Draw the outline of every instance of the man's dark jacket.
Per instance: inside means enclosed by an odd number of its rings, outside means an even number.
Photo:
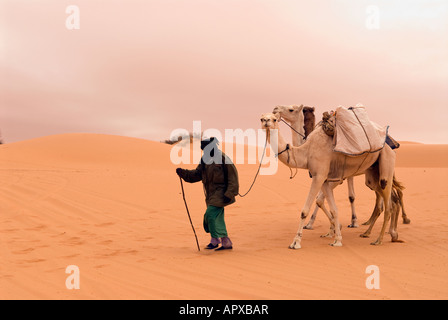
[[[239,189],[238,175],[236,167],[226,155],[219,150],[219,155],[221,155],[221,164],[213,163],[207,164],[203,161],[193,170],[182,169],[179,175],[184,181],[192,183],[202,181],[204,187],[206,198],[206,204],[218,207],[224,207],[235,202],[235,196],[238,195]],[[231,200],[226,202],[225,197]]]

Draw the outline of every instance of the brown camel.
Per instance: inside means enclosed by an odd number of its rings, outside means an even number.
[[[304,116],[304,127],[303,125],[305,132],[305,140],[309,135],[314,129],[315,125],[315,116],[314,114],[315,108],[313,107],[304,106],[302,111]]]

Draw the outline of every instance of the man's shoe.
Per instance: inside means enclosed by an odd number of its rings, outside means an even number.
[[[232,247],[227,247],[221,246],[221,247],[215,250],[215,251],[230,250],[234,248]]]
[[[215,249],[219,246],[218,244],[214,245],[212,243],[208,244],[205,248],[205,249],[210,250]]]

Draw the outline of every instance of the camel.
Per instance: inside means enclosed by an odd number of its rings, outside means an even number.
[[[314,107],[309,107],[305,106],[302,111],[304,115],[304,125],[303,125],[305,132],[305,140],[309,135],[314,129],[315,125],[315,117],[314,113],[315,109]]]
[[[342,180],[354,176],[365,174],[370,180],[375,191],[382,199],[385,211],[383,224],[378,239],[370,244],[378,246],[382,243],[386,227],[391,217],[391,196],[394,177],[395,155],[391,148],[387,145],[378,152],[365,154],[360,156],[350,157],[333,151],[332,140],[322,129],[321,124],[311,133],[305,143],[297,147],[288,145],[278,130],[279,126],[280,114],[266,113],[261,116],[261,128],[266,130],[267,140],[276,153],[279,160],[288,167],[306,169],[312,177],[312,181],[309,193],[301,212],[298,230],[289,248],[294,249],[300,249],[305,221],[310,211],[311,206],[319,191],[322,191],[329,204],[331,216],[328,217],[331,223],[330,231],[334,231],[335,239],[331,246],[342,246],[342,237],[337,208],[334,197],[333,190],[341,181],[331,181],[330,177],[339,176]],[[395,215],[391,220],[389,231],[393,242],[399,242]],[[277,132],[278,141],[272,145],[271,136],[271,129]],[[366,232],[364,236],[370,235]]]
[[[288,122],[291,127],[292,135],[292,142],[293,146],[300,146],[305,141],[298,132],[300,128],[303,128],[304,136],[308,137],[310,133],[314,130],[315,121],[314,108],[301,106],[300,107],[294,106],[276,106],[273,111],[274,114],[278,113],[284,120]],[[353,177],[348,177],[347,180],[349,199],[351,207],[352,216],[350,225],[347,226],[350,228],[357,228],[358,226],[354,203],[355,199],[354,184]],[[322,191],[317,196],[315,209],[308,223],[304,228],[305,229],[312,230],[319,208],[321,208],[328,217],[329,213],[324,204],[325,197]]]
[[[376,168],[378,164],[376,162],[369,170],[368,174],[366,174],[366,178],[365,183],[371,190],[375,191],[376,195],[376,201],[374,210],[371,216],[367,222],[362,225],[370,225],[366,232],[360,235],[360,237],[369,237],[370,234],[377,219],[380,215],[383,210],[383,204],[381,196],[378,191],[376,187],[378,183],[379,175],[378,168]],[[400,209],[402,213],[403,224],[409,224],[410,222],[406,215],[404,210],[403,199],[403,192],[404,186],[399,182],[394,177],[392,185],[392,189],[391,208],[392,211],[391,216],[391,224],[394,223],[396,228]],[[397,239],[392,242],[404,242]]]
[[[293,146],[299,146],[303,144],[306,138],[306,135],[304,123],[304,111],[303,113],[304,106],[290,105],[292,106],[279,106],[275,107],[273,113],[280,112],[282,117],[289,123],[286,123],[290,126],[292,133],[292,142]]]
[[[305,131],[305,139],[314,129],[315,123],[314,108],[301,105],[301,109],[304,115],[303,117],[297,116],[297,112],[292,112],[291,109],[298,109],[297,106],[286,107],[284,106],[278,106],[274,108],[273,113],[280,113],[281,118],[287,121],[291,127],[292,137],[297,136],[296,140],[293,139],[293,145],[298,146],[294,141],[297,141],[301,136],[294,130],[302,126]],[[350,228],[357,228],[358,226],[354,203],[355,197],[353,177],[347,178],[349,198],[351,204],[352,216],[351,224],[347,226]],[[403,193],[402,191],[404,188],[398,181],[394,180],[393,187],[397,196],[397,201],[400,202],[399,206],[402,213],[403,224],[409,224],[411,220],[407,216],[404,209],[403,198]],[[314,222],[316,218],[319,207],[328,215],[328,211],[324,204],[324,198],[322,193],[319,194],[316,200],[316,207],[308,223],[304,228],[312,231]],[[380,203],[376,203],[375,207],[368,221],[365,222],[361,225],[370,225],[378,216],[383,210],[381,201]],[[382,200],[379,196],[378,200]],[[370,187],[368,183],[365,184]]]

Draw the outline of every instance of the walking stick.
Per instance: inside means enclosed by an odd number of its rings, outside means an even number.
[[[180,177],[179,176],[182,192],[183,198],[187,212],[191,226],[193,230],[196,240],[198,251],[200,251],[200,248],[197,236],[195,230],[195,229],[193,225],[189,211],[185,197],[185,194],[183,186],[182,178]]]

